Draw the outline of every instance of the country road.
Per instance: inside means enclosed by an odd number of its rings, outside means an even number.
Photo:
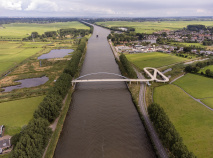
[[[141,83],[140,86],[139,98],[139,102],[138,103],[141,111],[144,118],[145,123],[150,135],[151,135],[152,142],[154,143],[156,150],[157,148],[158,155],[162,158],[168,158],[168,157],[167,153],[162,144],[154,128],[152,123],[149,118],[146,107],[145,94],[145,83]],[[138,78],[143,79],[144,79],[144,76],[135,69],[135,70],[137,74]]]

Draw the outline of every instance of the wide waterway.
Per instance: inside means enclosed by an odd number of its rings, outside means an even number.
[[[102,82],[100,83],[81,83],[77,84],[75,92],[74,91],[72,102],[68,112],[60,138],[54,156],[56,158],[149,158],[156,157],[153,148],[131,99],[131,96],[125,84],[121,82]],[[110,47],[107,41],[107,36],[111,31],[95,26],[93,36],[89,39],[86,56],[82,70],[81,75],[98,72],[107,72],[120,74],[118,66],[116,63]],[[101,74],[97,75],[84,77],[84,79],[111,78],[118,78],[118,76]],[[97,33],[100,37],[96,37]]]

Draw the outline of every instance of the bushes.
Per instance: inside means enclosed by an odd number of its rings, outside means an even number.
[[[189,158],[193,158],[195,157],[193,153],[188,151],[187,147],[184,145],[182,139],[179,135],[174,126],[171,122],[166,114],[162,108],[157,104],[153,103],[148,107],[148,111],[150,118],[153,123],[158,134],[164,146],[165,147],[171,152],[172,156],[172,157],[183,158],[181,157]]]
[[[122,64],[129,78],[137,78],[137,75],[131,65],[130,62],[129,62],[124,54],[121,54],[120,57],[119,57]]]

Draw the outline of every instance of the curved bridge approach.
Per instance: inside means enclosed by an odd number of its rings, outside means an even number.
[[[147,67],[145,69],[144,67],[144,72],[151,78],[149,79],[130,79],[124,76],[118,74],[105,72],[100,72],[88,74],[81,76],[80,77],[73,80],[72,79],[72,84],[76,83],[85,82],[131,82],[129,83],[134,82],[145,82],[149,81],[164,82],[164,83],[169,81],[169,78],[165,76],[165,75],[155,68]],[[83,79],[83,80],[81,79],[87,76],[95,75],[97,74],[106,74],[118,76],[123,78],[119,79]],[[149,71],[149,70],[153,70],[154,71],[153,76]],[[157,76],[158,75],[163,79],[158,79]]]

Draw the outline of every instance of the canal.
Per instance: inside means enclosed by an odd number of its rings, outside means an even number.
[[[121,82],[102,82],[100,83],[81,83],[77,84],[76,89],[73,95],[71,105],[69,109],[59,141],[57,145],[54,157],[57,158],[144,158],[151,158],[156,156],[150,141],[145,131],[145,129],[140,119],[132,101],[131,96],[125,84]],[[107,41],[107,37],[110,32],[109,30],[96,26],[94,26],[94,32],[88,43],[87,51],[81,74],[82,75],[99,72],[107,72],[120,74],[118,66],[115,61],[112,51]],[[83,79],[112,78],[120,78],[117,76],[102,74],[98,74],[100,75],[88,76]]]

